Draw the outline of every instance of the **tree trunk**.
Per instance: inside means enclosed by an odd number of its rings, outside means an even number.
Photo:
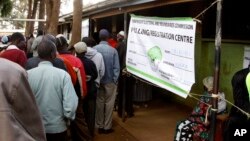
[[[57,33],[57,29],[59,17],[60,7],[60,0],[48,0],[44,1],[46,2],[46,13],[47,17],[46,22],[46,33],[53,34],[51,35],[56,35]]]
[[[6,17],[10,15],[13,8],[13,1],[11,0],[0,0],[0,17]]]
[[[32,12],[31,19],[35,19],[36,17],[38,2],[38,0],[34,0],[33,4],[33,8]],[[34,31],[34,21],[32,21],[31,23],[30,21],[29,28],[29,32],[27,33],[32,34]]]
[[[52,1],[48,0],[45,0],[46,14],[46,21],[45,30],[46,34],[50,25],[50,21],[52,12],[51,13],[52,7]]]
[[[39,19],[44,19],[45,15],[45,0],[40,0],[39,9]],[[38,27],[38,29],[40,29],[44,30],[44,22],[39,22]]]
[[[32,14],[32,4],[33,0],[28,0],[28,12],[27,19],[30,19]],[[30,32],[29,34],[29,28],[30,22],[27,21],[26,23],[25,30],[25,36],[29,36]]]
[[[81,40],[81,31],[82,27],[81,29],[82,17],[82,0],[74,0],[74,4],[73,19],[72,33],[72,37],[71,40],[70,45],[73,45]]]

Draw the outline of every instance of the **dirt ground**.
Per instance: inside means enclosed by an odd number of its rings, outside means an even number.
[[[161,99],[157,99],[152,101],[148,103],[148,107],[140,106],[135,106],[135,116],[127,119],[124,123],[121,118],[118,117],[116,112],[114,112],[113,117],[114,121],[113,122],[113,129],[115,130],[113,133],[105,135],[96,133],[94,141],[173,141],[174,136],[175,132],[176,122],[180,121],[189,115],[191,111],[191,109],[173,102],[167,102]]]

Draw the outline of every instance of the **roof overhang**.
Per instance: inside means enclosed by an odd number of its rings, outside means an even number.
[[[203,1],[201,0],[110,0],[102,2],[88,7],[84,7],[83,10],[83,18],[88,17],[92,19],[96,19],[111,16],[126,13],[130,13],[135,11],[147,9],[168,5],[184,3],[200,1]],[[62,18],[66,20],[72,20],[73,16],[73,13],[69,13],[69,14],[61,16],[60,18]]]

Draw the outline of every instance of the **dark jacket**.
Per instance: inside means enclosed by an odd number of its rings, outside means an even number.
[[[127,47],[125,42],[123,41],[119,41],[116,48],[118,53],[119,58],[120,68],[121,70],[125,68],[126,66],[126,53]]]
[[[95,82],[96,77],[97,79],[98,74],[97,69],[95,63],[91,60],[85,57],[81,56],[81,58],[79,55],[78,57],[82,62],[84,64],[85,72],[87,76],[91,76],[91,79],[86,81],[88,82],[87,83],[88,95],[91,96],[95,95],[97,90]]]
[[[31,57],[33,58],[29,58],[25,66],[25,69],[28,70],[32,69],[38,66],[38,65],[41,61],[42,60],[38,57]],[[63,69],[63,70],[67,71],[67,70],[63,61],[59,58],[55,58],[52,62],[53,66],[59,68],[59,69]]]
[[[0,137],[1,141],[46,141],[45,132],[43,126],[42,121],[39,110],[35,101],[35,99],[28,82],[27,78],[27,74],[24,69],[20,67],[20,66],[5,59],[0,59],[0,65],[1,63],[0,72],[0,130],[1,128]]]
[[[240,111],[234,110],[237,112],[233,113],[232,114],[232,109],[228,119],[225,124],[224,129],[224,141],[238,141],[236,140],[244,141],[248,141],[250,138],[250,132],[249,134],[250,128],[250,119],[248,119],[246,115],[242,114]],[[238,135],[236,131],[237,129],[241,135],[241,129],[246,129],[246,131],[248,132],[241,136]]]
[[[225,124],[224,131],[224,141],[236,141],[234,140],[248,141],[250,137],[250,119],[247,118],[247,116],[237,109],[233,107],[232,107],[230,112],[229,117]],[[235,73],[232,79],[233,95],[234,100],[234,104],[243,110],[249,113],[250,111],[250,107],[249,96],[246,84],[246,78],[249,72],[249,68],[245,68]],[[242,128],[247,130],[247,133],[242,136],[237,135],[236,131],[237,129],[240,133]]]

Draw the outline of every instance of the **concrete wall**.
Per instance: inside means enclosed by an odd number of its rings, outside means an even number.
[[[219,86],[220,84],[220,90],[225,92],[226,98],[230,100],[231,101],[233,101],[232,92],[231,80],[234,74],[235,73],[239,70],[243,68],[243,63],[244,47],[248,45],[247,44],[224,42],[222,42],[221,51],[221,65],[220,70],[221,68],[220,75],[220,81]],[[200,73],[205,74],[213,74],[214,58],[215,49],[214,45],[215,46],[213,41],[202,41],[202,52],[204,52],[200,59],[204,61],[205,62],[200,65],[204,64],[204,65],[200,67],[205,71]]]

